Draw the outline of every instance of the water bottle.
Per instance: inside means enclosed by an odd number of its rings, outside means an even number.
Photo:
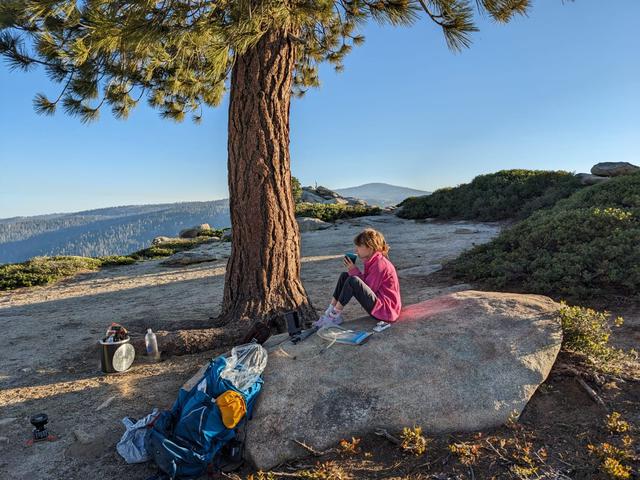
[[[148,328],[145,338],[146,349],[147,355],[155,360],[159,359],[159,354],[156,335],[153,333],[151,328]]]

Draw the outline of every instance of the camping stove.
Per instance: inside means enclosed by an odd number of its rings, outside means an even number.
[[[58,439],[54,435],[50,434],[46,426],[48,422],[48,416],[44,413],[40,413],[35,415],[30,418],[30,423],[34,426],[32,438],[27,441],[27,445],[29,446],[36,442],[47,441],[53,441]]]
[[[34,427],[33,434],[33,441],[39,441],[46,440],[49,435],[46,425],[48,422],[48,417],[45,413],[41,413],[31,417],[30,422]]]

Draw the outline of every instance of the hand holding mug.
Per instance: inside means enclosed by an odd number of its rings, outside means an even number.
[[[343,263],[345,267],[348,270],[355,267],[355,260],[357,259],[357,255],[356,255],[352,253],[348,253],[344,255],[343,259]]]

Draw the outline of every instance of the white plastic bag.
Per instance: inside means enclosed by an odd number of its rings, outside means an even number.
[[[154,408],[152,412],[148,415],[134,423],[129,417],[122,418],[122,422],[125,426],[126,430],[116,447],[118,452],[124,459],[128,463],[142,463],[148,461],[150,457],[145,447],[145,436],[148,430],[146,427],[159,413],[157,408]]]
[[[266,350],[259,343],[250,343],[234,347],[231,352],[230,356],[225,359],[227,364],[219,376],[228,380],[237,388],[241,391],[245,390],[255,383],[266,367],[268,355]]]

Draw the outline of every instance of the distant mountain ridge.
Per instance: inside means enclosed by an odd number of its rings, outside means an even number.
[[[341,189],[334,189],[334,191],[345,197],[353,197],[361,199],[372,205],[384,207],[393,206],[398,204],[408,197],[428,195],[432,192],[430,192],[382,183],[369,183],[358,186]]]
[[[224,228],[230,226],[228,198],[209,202],[187,202],[167,204],[113,207],[72,213],[22,217],[0,220],[0,263],[11,263],[23,261],[34,256],[70,255],[95,256],[126,254],[147,247],[156,236],[177,236],[180,230],[202,223],[208,223],[215,228]]]
[[[167,204],[132,205],[102,208],[71,213],[59,213],[26,217],[16,217],[0,219],[0,264],[20,262],[35,256],[71,255],[94,256],[125,254],[147,247],[156,236],[177,236],[180,230],[205,222],[216,228],[230,227],[229,206],[228,198],[207,202],[186,202]],[[429,194],[423,191],[380,183],[371,183],[365,185],[335,190],[338,194],[362,199],[372,205],[387,206],[396,204],[408,197]]]

